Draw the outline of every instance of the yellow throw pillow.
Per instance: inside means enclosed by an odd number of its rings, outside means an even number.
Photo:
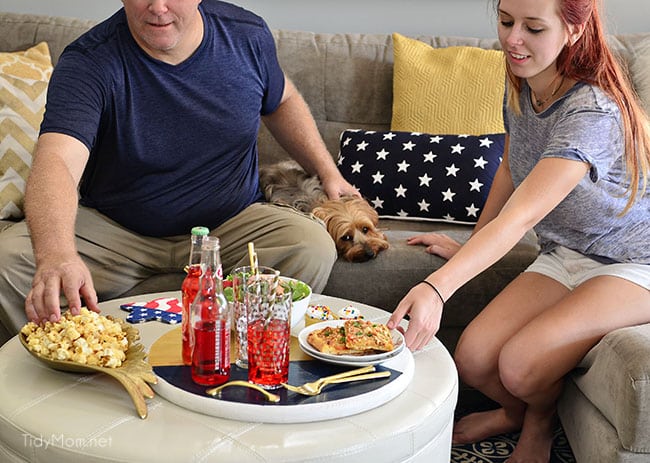
[[[23,217],[23,204],[25,185],[29,172],[33,153],[45,107],[47,87],[52,71],[51,59],[47,43],[42,42],[28,50],[15,52],[0,52],[0,219],[19,219]]]
[[[487,50],[476,47],[458,47],[434,48],[422,42],[394,33],[393,37],[394,57],[393,88],[393,108],[391,130],[440,134],[464,134],[475,135],[504,132],[502,109],[505,81],[504,54],[497,50]]]

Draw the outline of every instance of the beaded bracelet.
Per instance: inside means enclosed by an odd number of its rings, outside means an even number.
[[[426,280],[423,280],[419,283],[423,283],[427,285],[432,288],[439,298],[443,304],[444,306],[445,301],[440,292],[433,284]]]

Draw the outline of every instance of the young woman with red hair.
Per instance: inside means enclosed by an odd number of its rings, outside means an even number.
[[[404,338],[411,349],[422,348],[438,330],[444,303],[459,287],[500,259],[533,227],[539,239],[541,253],[537,260],[501,292],[466,328],[457,346],[455,357],[461,379],[501,405],[498,409],[469,415],[456,422],[453,439],[458,443],[476,442],[496,434],[521,430],[519,441],[508,462],[548,462],[556,423],[556,402],[563,388],[563,378],[606,333],[619,328],[650,322],[650,248],[647,243],[650,220],[650,195],[646,188],[650,166],[650,126],[626,75],[607,45],[596,0],[498,0],[498,37],[505,55],[508,80],[504,110],[507,139],[503,160],[492,185],[488,200],[470,239],[462,246],[444,235],[428,234],[411,238],[409,243],[427,245],[427,251],[449,259],[446,264],[408,291],[388,323],[393,328],[407,313],[411,319]]]

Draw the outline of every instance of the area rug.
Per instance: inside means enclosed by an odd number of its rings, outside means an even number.
[[[511,454],[516,444],[518,438],[518,434],[505,434],[475,444],[457,445],[452,446],[450,463],[496,463],[505,462]],[[575,459],[562,429],[560,427],[555,434],[551,458],[550,463],[575,463]]]
[[[498,436],[473,444],[453,445],[451,453],[450,463],[501,463],[507,461],[517,442],[520,433],[512,433]],[[487,410],[498,406],[481,395],[480,399],[476,393],[460,393],[459,402],[456,412],[457,419],[471,412]],[[576,462],[562,427],[559,425],[555,433],[550,463],[572,463]]]

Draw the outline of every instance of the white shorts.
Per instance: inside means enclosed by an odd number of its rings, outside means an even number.
[[[560,246],[549,253],[542,254],[524,271],[540,273],[561,283],[571,290],[588,280],[597,276],[615,276],[632,282],[650,291],[650,265],[643,264],[627,263],[604,264],[564,247]]]

